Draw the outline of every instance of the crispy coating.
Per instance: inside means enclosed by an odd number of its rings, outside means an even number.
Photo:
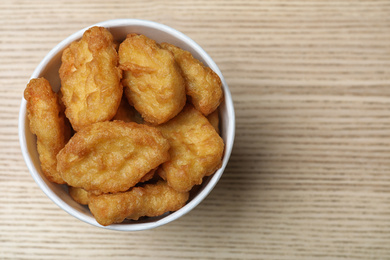
[[[73,200],[83,205],[88,205],[89,201],[89,192],[81,188],[77,188],[72,186],[69,186],[68,189],[69,193]],[[157,169],[154,169],[150,171],[140,179],[140,183],[146,182],[150,180],[154,177],[156,170]]]
[[[72,137],[66,145],[59,153],[57,157],[58,162],[57,167],[63,178],[68,184],[75,187],[79,187],[98,194],[103,193],[111,193],[125,191],[137,184],[144,175],[161,164],[169,159],[169,151],[170,146],[168,142],[156,128],[144,125],[140,125],[135,123],[127,123],[120,121],[107,121],[92,124],[83,128]]]
[[[81,188],[77,188],[75,187],[69,186],[68,190],[70,195],[72,198],[74,200],[79,203],[83,205],[88,205],[89,201],[88,192]]]
[[[123,91],[123,88],[120,82],[122,73],[118,66],[118,57],[112,35],[107,29],[100,27],[93,27],[85,31],[81,40],[73,43],[63,51],[62,62],[59,72],[61,84],[62,99],[66,107],[65,114],[69,119],[74,129],[78,131],[83,127],[91,124],[97,122],[110,120],[115,114],[120,103]]]
[[[152,124],[160,124],[165,122],[177,115],[184,106],[186,101],[185,86],[185,82],[180,69],[175,61],[173,54],[169,51],[162,48],[153,40],[143,35],[129,34],[125,40],[121,43],[118,51],[119,57],[120,68],[124,70],[124,76],[122,82],[125,88],[125,95],[129,101],[142,116],[144,120]]]
[[[175,211],[184,206],[189,196],[189,192],[178,192],[168,186],[165,181],[160,181],[155,184],[148,184],[143,187],[134,187],[129,191],[121,193],[97,195],[90,195],[89,209],[94,216],[99,224],[106,226],[115,223],[120,223],[125,219],[138,220],[140,217],[145,216],[151,217],[158,216],[170,211]]]
[[[30,131],[37,136],[37,147],[42,171],[49,181],[61,184],[65,183],[56,168],[57,162],[56,156],[60,150],[64,147],[67,141],[69,140],[71,131],[69,123],[66,119],[59,103],[59,99],[57,95],[52,89],[49,82],[43,78],[36,79],[31,79],[24,92],[24,96],[27,102],[27,111],[30,124]]]
[[[142,125],[143,121],[142,117],[135,108],[130,105],[125,97],[123,97],[116,113],[112,120],[120,120],[126,122],[135,122]]]
[[[160,130],[164,137],[168,139],[171,145],[170,153],[171,159],[161,165],[158,169],[158,174],[167,181],[170,186],[176,190],[182,192],[189,191],[195,185],[201,184],[203,176],[208,176],[214,173],[221,165],[224,148],[224,144],[222,139],[217,133],[205,116],[204,116],[189,103],[178,116],[168,122],[157,127]]]
[[[219,77],[211,68],[203,66],[203,63],[193,57],[191,53],[173,45],[168,43],[162,43],[161,46],[166,49],[172,51],[178,64],[183,72],[184,77],[186,81],[186,93],[191,97],[191,101],[195,108],[207,116],[215,110],[220,104],[223,98],[222,85]]]

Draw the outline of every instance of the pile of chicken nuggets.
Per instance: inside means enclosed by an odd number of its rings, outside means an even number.
[[[67,185],[71,197],[80,204],[87,205],[99,224],[106,225],[122,222],[126,219],[137,220],[142,217],[153,217],[182,208],[188,200],[191,191],[201,184],[204,177],[212,175],[221,167],[224,148],[223,140],[219,134],[219,123],[218,108],[223,99],[221,81],[217,74],[192,56],[190,52],[168,43],[159,43],[143,35],[131,33],[121,42],[115,42],[111,33],[104,27],[93,27],[85,31],[81,40],[74,42],[63,51],[59,73],[61,87],[58,93],[54,92],[49,82],[44,78],[31,79],[24,92],[31,132],[37,136],[37,149],[43,173],[50,182]]]

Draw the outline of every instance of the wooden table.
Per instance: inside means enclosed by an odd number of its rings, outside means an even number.
[[[0,1],[0,259],[301,259],[390,259],[390,1],[257,1],[118,1],[40,1]],[[64,212],[48,199],[32,179],[22,158],[18,138],[18,114],[23,91],[34,69],[51,48],[75,31],[97,22],[116,18],[139,18],[163,23],[183,32],[200,44],[218,64],[231,90],[236,110],[236,142],[227,170],[213,192],[189,214],[174,222],[156,229],[130,233],[111,231],[87,225]]]

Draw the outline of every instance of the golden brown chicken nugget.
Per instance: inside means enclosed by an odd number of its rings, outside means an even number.
[[[120,121],[107,121],[92,124],[83,128],[72,137],[66,145],[59,153],[57,157],[58,162],[57,167],[63,178],[69,185],[82,188],[95,193],[111,193],[125,191],[137,184],[144,175],[161,164],[169,159],[169,151],[170,146],[168,142],[156,128],[144,125],[140,125],[135,123],[127,123]]]
[[[170,186],[176,190],[182,192],[189,191],[195,185],[201,184],[203,176],[208,176],[214,173],[221,165],[224,148],[224,144],[222,139],[215,130],[204,115],[203,115],[191,105],[189,103],[179,115],[168,122],[157,127],[161,132],[165,138],[169,140],[171,147],[170,151],[171,159],[161,165],[158,169],[158,174],[167,181]]]
[[[124,73],[122,82],[125,88],[125,94],[129,101],[142,116],[144,120],[152,124],[159,124],[164,123],[178,114],[184,106],[186,101],[185,86],[185,82],[182,76],[180,69],[175,61],[173,54],[169,51],[162,48],[153,40],[143,35],[129,34],[125,40],[121,43],[118,51],[119,57],[120,68],[124,70]]]
[[[37,136],[37,147],[42,171],[49,181],[61,184],[65,183],[58,171],[56,170],[57,161],[56,157],[58,153],[65,145],[68,140],[69,140],[71,131],[70,126],[66,119],[59,103],[59,99],[56,93],[52,89],[49,82],[43,78],[36,79],[31,79],[24,92],[24,96],[27,102],[27,111],[31,132]]]
[[[89,209],[94,216],[99,224],[106,226],[115,223],[120,223],[125,219],[138,220],[140,217],[145,216],[151,217],[158,216],[170,211],[175,211],[183,207],[188,199],[190,193],[186,192],[178,192],[173,189],[164,181],[160,181],[155,184],[148,184],[143,187],[134,187],[129,191],[121,193],[96,195],[90,195]]]
[[[173,45],[168,43],[162,43],[161,46],[166,49],[172,51],[182,71],[187,84],[186,85],[186,93],[191,97],[191,101],[195,108],[207,116],[215,110],[220,104],[223,98],[222,85],[220,78],[212,69],[203,65],[203,63],[193,57],[191,53]]]
[[[107,29],[100,27],[93,27],[85,31],[81,40],[74,42],[67,48],[63,51],[62,62],[59,72],[61,80],[61,85],[62,99],[66,107],[65,114],[69,119],[74,129],[78,131],[83,127],[91,124],[97,122],[110,120],[115,114],[120,103],[123,91],[123,88],[120,82],[122,73],[118,66],[118,57],[112,35]]]
[[[72,198],[74,200],[79,203],[83,205],[87,205],[89,202],[88,192],[81,188],[78,188],[70,186],[68,188],[69,194]]]

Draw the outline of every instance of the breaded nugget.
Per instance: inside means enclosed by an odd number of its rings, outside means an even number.
[[[208,176],[214,173],[221,165],[224,148],[224,144],[222,139],[215,130],[204,115],[203,115],[191,105],[187,105],[180,114],[168,122],[157,127],[161,132],[165,138],[169,140],[171,147],[170,151],[171,159],[160,166],[157,171],[160,176],[167,181],[170,186],[176,190],[182,192],[189,191],[195,185],[201,184],[203,176]]]
[[[169,159],[169,151],[170,146],[168,142],[156,128],[144,125],[133,123],[127,123],[120,121],[107,121],[92,124],[83,128],[72,137],[66,145],[59,153],[57,157],[58,162],[57,167],[63,178],[68,184],[75,187],[79,187],[98,194],[103,193],[111,193],[125,191],[137,184],[144,175],[161,164]]]
[[[120,120],[126,122],[135,122],[139,124],[142,124],[143,122],[142,116],[140,115],[136,109],[129,104],[126,98],[127,97],[123,97],[116,113],[112,120]]]
[[[186,85],[186,92],[191,98],[192,105],[206,116],[213,112],[220,104],[223,98],[222,85],[219,77],[211,68],[203,66],[203,63],[193,57],[191,53],[173,45],[168,43],[162,43],[161,46],[172,52],[182,71],[187,84]]]
[[[72,199],[79,203],[83,205],[88,205],[89,201],[88,192],[81,188],[77,188],[75,187],[69,186],[68,191],[69,191],[69,195],[73,198]]]
[[[175,61],[173,54],[169,51],[162,48],[153,40],[143,35],[129,34],[125,40],[121,43],[118,51],[120,67],[124,72],[123,78],[122,82],[125,88],[125,94],[129,101],[142,116],[144,120],[152,124],[160,124],[165,122],[177,115],[184,106],[186,101],[185,86],[185,82],[180,69]]]
[[[74,129],[78,131],[83,127],[91,124],[97,122],[110,120],[115,114],[120,103],[123,91],[123,88],[120,82],[122,73],[118,66],[118,57],[112,35],[107,29],[100,27],[93,27],[85,31],[81,40],[73,43],[63,51],[62,62],[59,72],[61,84],[62,99],[66,107],[65,114],[69,119]]]
[[[49,82],[43,78],[36,79],[31,79],[24,92],[24,97],[27,102],[27,111],[31,132],[37,136],[37,147],[42,171],[49,181],[61,184],[65,183],[56,168],[57,163],[56,156],[59,151],[63,148],[70,137],[71,130],[68,122],[66,119],[59,103],[59,99],[57,95],[52,89]]]
[[[138,220],[140,217],[145,216],[151,217],[158,216],[170,211],[175,211],[184,206],[189,196],[189,192],[178,192],[168,186],[165,181],[160,181],[155,184],[148,184],[143,187],[134,187],[129,191],[121,193],[97,195],[90,195],[89,209],[94,216],[99,224],[106,226],[115,223],[120,223],[125,219]]]

